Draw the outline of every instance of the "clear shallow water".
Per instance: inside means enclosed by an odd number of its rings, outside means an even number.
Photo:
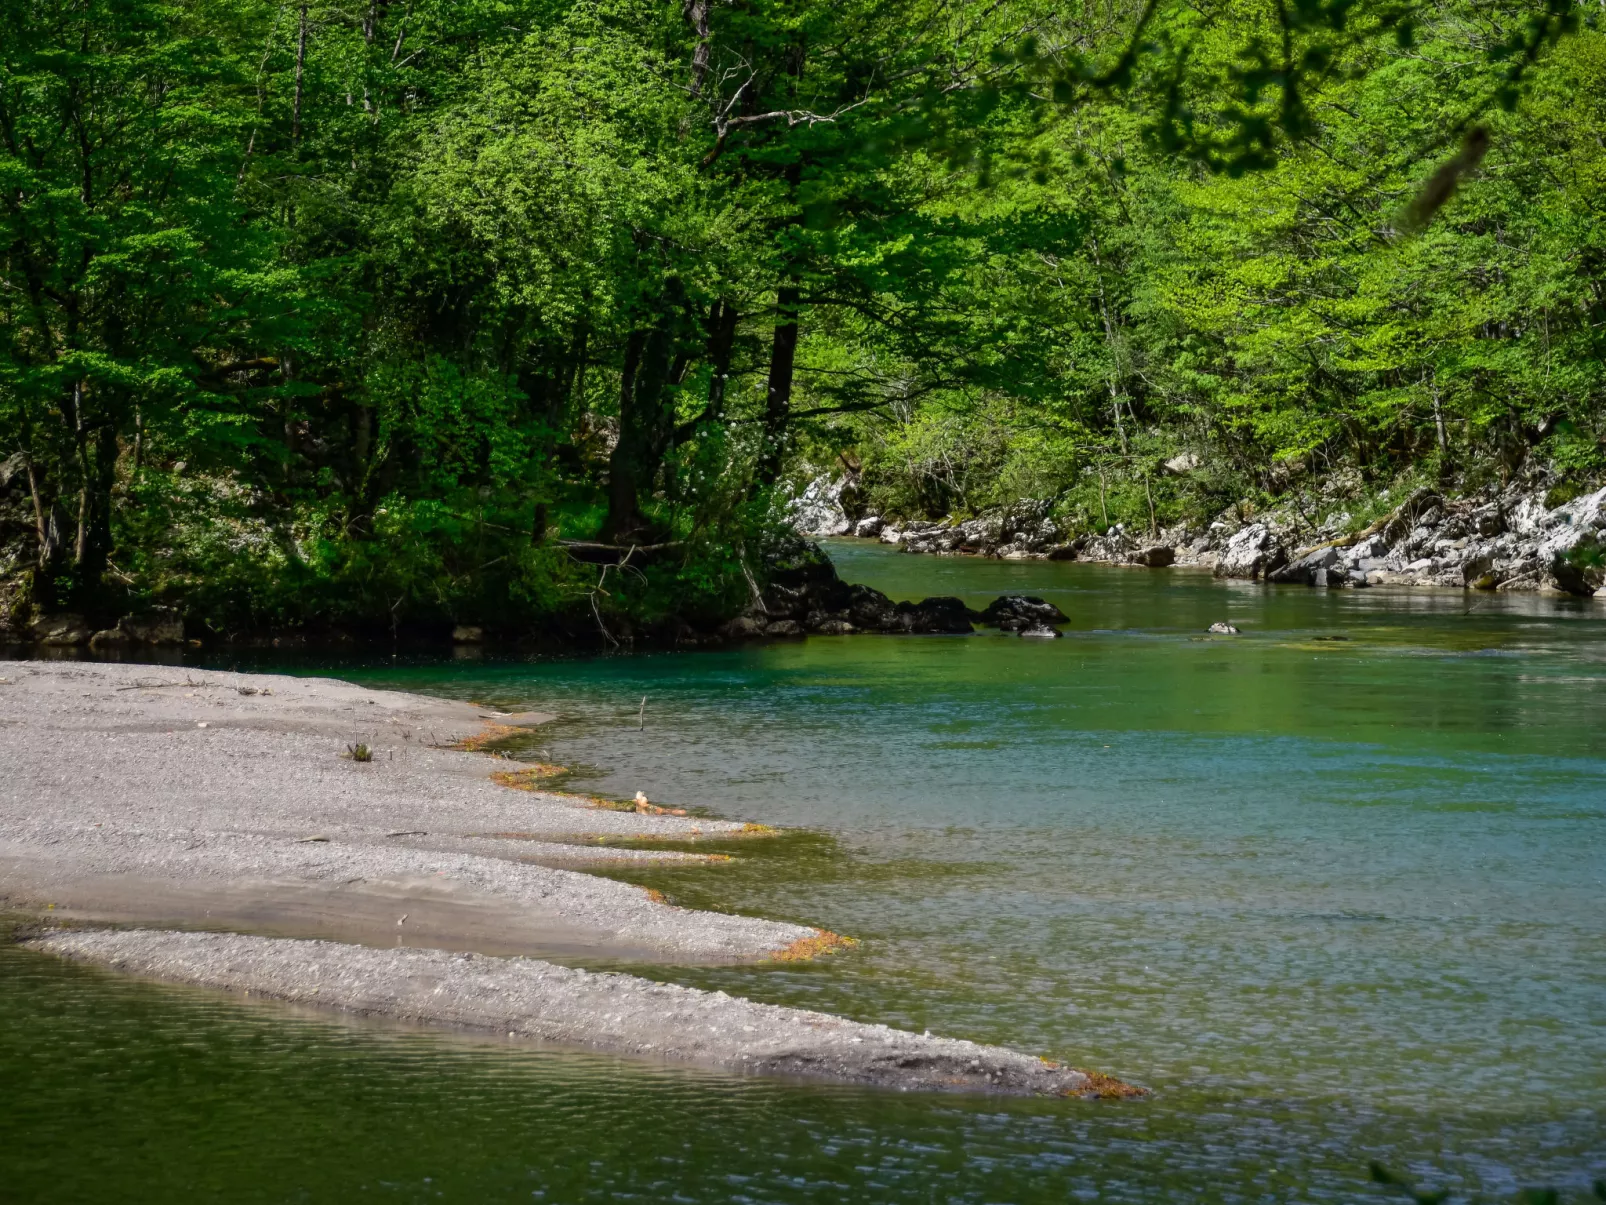
[[[1013,589],[1052,597],[1071,617],[1066,639],[835,637],[721,652],[537,663],[478,661],[331,667],[368,682],[561,711],[565,720],[535,739],[557,759],[599,768],[591,786],[809,831],[747,846],[729,867],[634,874],[680,902],[798,918],[862,938],[852,955],[812,966],[683,970],[683,981],[1036,1050],[1155,1088],[1144,1103],[1014,1102],[922,1098],[749,1080],[329,1022],[0,953],[0,1083],[25,1086],[0,1118],[0,1167],[20,1170],[21,1199],[320,1199],[357,1192],[402,1199],[871,1200],[1365,1200],[1387,1194],[1365,1182],[1373,1158],[1433,1183],[1497,1196],[1548,1183],[1581,1197],[1606,1161],[1606,606],[1547,600],[1277,589],[1090,566],[905,557],[851,542],[833,549],[846,575],[904,598],[955,592],[976,603]],[[1245,630],[1238,639],[1204,639],[1201,629],[1225,616]]]

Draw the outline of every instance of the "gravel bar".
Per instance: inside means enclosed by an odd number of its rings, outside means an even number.
[[[600,847],[597,839],[640,837],[675,841],[746,834],[738,822],[597,809],[572,796],[508,788],[490,777],[518,763],[450,746],[552,717],[502,714],[478,705],[363,687],[329,679],[233,673],[140,664],[0,661],[0,900],[66,917],[128,924],[242,929],[265,934],[514,954],[705,962],[759,959],[817,935],[809,926],[674,907],[641,888],[564,867],[590,863],[681,860],[701,855]],[[346,752],[357,743],[367,744],[374,760],[358,764]]]
[[[406,948],[385,950],[318,941],[152,930],[63,930],[29,938],[30,948],[140,976],[415,1022],[500,1033],[749,1073],[798,1076],[904,1089],[1058,1096],[1134,1095],[1126,1085],[1003,1048],[926,1035],[616,973],[589,972],[535,960]]]

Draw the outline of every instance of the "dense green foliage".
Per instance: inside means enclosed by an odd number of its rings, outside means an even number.
[[[1156,151],[1141,112],[1100,108],[1051,125],[1030,145],[1046,165],[1050,187],[1026,179],[967,199],[975,221],[992,225],[977,245],[986,312],[1015,324],[989,344],[1010,366],[1008,382],[975,382],[892,422],[860,423],[851,434],[883,504],[901,510],[973,509],[1024,495],[1059,498],[1062,511],[1088,525],[1206,517],[1235,502],[1327,486],[1361,495],[1408,475],[1466,489],[1531,470],[1580,479],[1599,473],[1606,448],[1606,224],[1600,189],[1606,167],[1606,39],[1592,25],[1559,45],[1527,79],[1515,111],[1482,103],[1500,87],[1501,67],[1476,53],[1501,36],[1500,15],[1485,6],[1426,10],[1412,49],[1379,42],[1355,51],[1358,69],[1307,95],[1311,127],[1262,172],[1207,171]],[[1431,222],[1413,229],[1412,207],[1474,113],[1488,136],[1488,155]],[[1179,476],[1164,467],[1181,452],[1200,466]]]
[[[217,630],[298,624],[603,623],[720,618],[746,601],[795,482],[845,461],[881,507],[931,514],[1040,495],[1088,521],[1196,512],[1341,468],[1383,480],[1408,470],[1474,480],[1540,460],[1583,477],[1601,461],[1606,44],[1585,8],[1474,1],[1094,6],[960,0],[411,0],[0,0],[0,524],[0,575],[26,581],[35,610],[72,606],[99,616],[168,601]],[[1186,448],[1203,467],[1178,477],[1160,466]]]

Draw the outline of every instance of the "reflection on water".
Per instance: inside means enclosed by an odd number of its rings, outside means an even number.
[[[728,867],[633,871],[680,902],[799,918],[863,938],[859,951],[820,965],[686,970],[685,982],[1038,1050],[1157,1088],[1154,1100],[1117,1104],[932,1099],[721,1077],[621,1061],[335,1023],[103,976],[8,950],[0,963],[0,1078],[21,1106],[0,1115],[0,1167],[29,1199],[325,1199],[337,1193],[454,1200],[1377,1200],[1364,1169],[1375,1158],[1435,1183],[1497,1195],[1544,1182],[1580,1192],[1606,1171],[1606,788],[1606,607],[1528,598],[1266,589],[1180,574],[908,557],[849,543],[835,550],[848,575],[899,595],[1041,593],[1071,615],[1067,639],[838,637],[720,652],[590,660],[334,666],[361,680],[563,712],[562,724],[531,739],[561,760],[605,769],[589,786],[810,830],[764,845],[745,843]],[[1221,617],[1244,629],[1238,640],[1202,636]]]

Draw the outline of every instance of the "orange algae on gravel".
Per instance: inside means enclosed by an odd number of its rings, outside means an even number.
[[[498,771],[491,775],[492,782],[514,789],[528,791],[538,791],[542,781],[561,777],[569,773],[568,768],[549,763],[535,763],[515,771]]]
[[[813,935],[800,938],[783,948],[772,952],[768,957],[770,961],[785,962],[809,961],[823,955],[855,947],[859,944],[857,939],[841,935],[822,929],[816,929]]]
[[[458,739],[449,747],[468,752],[483,752],[493,743],[520,734],[522,730],[516,727],[495,724],[487,724],[480,732]]]
[[[1099,1099],[1131,1099],[1149,1096],[1148,1090],[1137,1086],[1131,1085],[1100,1072],[1081,1069],[1076,1069],[1088,1077],[1089,1082],[1087,1088],[1077,1094],[1081,1096]]]
[[[1087,1084],[1081,1088],[1065,1093],[1087,1099],[1130,1099],[1146,1097],[1150,1092],[1146,1089],[1128,1084],[1102,1072],[1080,1068],[1071,1068],[1087,1078]],[[1043,1062],[1051,1068],[1060,1069],[1065,1065],[1045,1058]]]

